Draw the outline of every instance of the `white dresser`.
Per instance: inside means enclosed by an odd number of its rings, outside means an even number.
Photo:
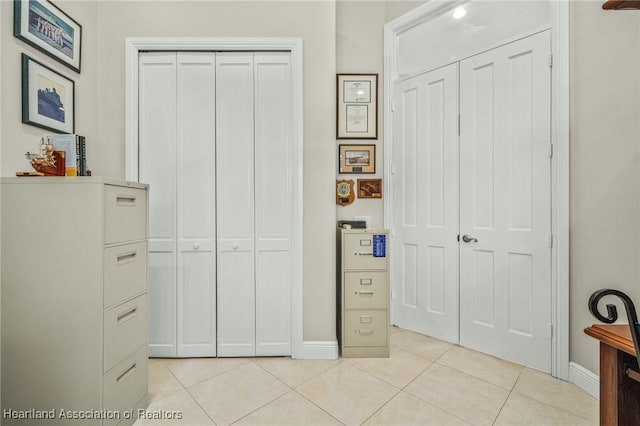
[[[2,208],[1,355],[2,400],[3,424],[130,424],[135,421],[137,409],[147,407],[147,291],[148,283],[147,249],[148,185],[101,177],[26,177],[1,179]]]
[[[346,229],[338,228],[337,236],[338,270],[337,283],[338,287],[337,302],[338,319],[337,324],[341,353],[342,357],[389,357],[389,312],[389,293],[388,230],[379,229]]]

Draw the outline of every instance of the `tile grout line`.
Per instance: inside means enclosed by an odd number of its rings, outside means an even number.
[[[183,389],[189,396],[211,421],[212,422],[214,426],[217,426],[217,424],[207,411],[191,393],[187,387],[183,384],[175,374],[169,367],[165,362],[165,367],[170,373],[178,382],[182,387]]]
[[[330,413],[305,396],[304,394],[300,393],[297,389],[293,389],[293,391],[319,409],[334,419],[339,423],[343,425],[347,425]]]
[[[214,425],[218,425],[217,424],[206,409],[202,406],[198,400],[191,392],[188,388],[185,388],[185,390],[188,394],[200,408],[211,421]]]
[[[255,409],[237,419],[230,423],[230,425],[236,424],[245,418],[257,411],[263,408],[289,393],[293,389],[289,385],[274,375],[256,362],[255,363],[255,358],[247,358],[249,363],[253,364],[264,371],[266,373],[271,376],[277,381],[283,384],[283,385],[289,389],[285,392],[277,396],[271,400],[261,405]]]
[[[246,362],[241,363],[225,370],[219,372],[213,375],[198,381],[188,386],[188,387],[192,387],[200,384],[215,377],[217,377],[249,363],[252,361],[248,358],[240,358],[246,360]],[[204,358],[174,358],[177,359],[191,360],[194,359],[206,359]],[[186,388],[187,388],[180,380],[174,373],[177,380]],[[209,359],[232,359],[230,358],[223,358],[215,357]]]
[[[185,387],[185,389],[190,396],[203,411],[206,415],[210,418],[214,425],[218,425],[206,409],[201,405],[197,398],[193,395],[189,389],[193,387],[206,381],[222,375],[242,366],[247,364],[252,361],[246,357],[247,361],[229,369],[201,381],[193,384],[189,388]],[[215,358],[218,359],[218,357]]]
[[[297,390],[297,389],[306,383],[314,379],[311,379],[296,387],[294,391],[318,408],[336,420],[343,425],[346,425],[342,421],[337,418],[323,408],[318,405],[313,401]],[[313,378],[316,378],[334,368],[336,368],[341,365],[345,365],[345,366],[354,368],[370,376],[382,381],[383,383],[387,383],[387,382],[357,368],[357,367],[349,365],[344,359],[343,357],[339,357],[340,363],[323,371],[323,372]],[[392,385],[390,385],[396,389],[398,388]],[[391,399],[397,395],[395,394]]]
[[[175,395],[181,391],[182,390],[186,390],[186,388],[183,383],[182,383],[168,366],[166,362],[162,362],[162,364],[171,375],[172,376],[176,379],[177,383],[181,386],[182,389],[171,393],[164,396],[163,397],[153,401],[149,404],[159,401],[161,401],[167,398]],[[148,370],[148,372],[148,378],[150,375]],[[149,393],[149,389],[147,389],[147,393]],[[148,369],[149,371],[149,367],[148,365]],[[146,387],[149,388],[149,386]]]
[[[288,394],[293,391],[299,395],[330,416],[335,419],[336,418],[299,393],[297,390],[286,383],[281,379],[262,366],[253,359],[250,359],[250,361],[280,382],[284,384],[289,390],[286,392],[278,396],[274,399],[266,403],[231,423],[233,425],[257,411],[263,408],[272,403],[278,399]],[[332,368],[337,366],[332,366],[323,371],[317,375],[313,377],[299,385],[300,386],[305,383],[317,377]],[[341,421],[340,423],[344,425]]]
[[[412,397],[428,405],[454,417],[468,424],[471,424],[464,419],[449,411],[435,405],[406,390],[406,388],[412,384],[417,378],[423,374],[437,362],[434,361],[428,366],[406,385],[401,391],[405,392]]]
[[[531,396],[518,392],[515,388],[517,384],[525,370],[529,368],[525,366],[522,371],[515,383],[513,389],[513,393],[514,393],[520,396],[542,404],[549,407],[556,409],[577,417],[581,418],[590,422],[592,422],[592,419],[560,407],[557,407],[546,402],[537,399]],[[550,376],[548,376],[555,380],[561,380]],[[535,372],[537,370],[530,369]],[[594,400],[599,401],[595,397]],[[570,383],[562,381],[564,383]],[[598,412],[599,414],[599,407]]]
[[[593,422],[593,419],[588,418],[584,416],[568,410],[563,408],[552,405],[528,395],[523,394],[515,390],[511,393],[513,393],[521,397],[525,398],[543,405],[571,415],[587,421],[589,422]]]
[[[518,375],[517,379],[514,382],[505,400],[501,406],[500,409],[497,414],[492,423],[492,425],[495,425],[508,401],[511,396],[514,392],[515,387],[523,372],[524,372],[524,368],[523,368]]]
[[[396,393],[392,395],[392,396],[370,415],[361,422],[360,425],[363,425],[371,418],[377,413],[381,410],[393,400],[396,396],[402,392],[402,389],[400,389],[396,387],[397,391]]]
[[[430,367],[435,361],[428,360],[431,362],[423,369],[412,379],[403,387],[399,388],[394,385],[391,385],[399,390],[376,410],[361,423],[362,426],[365,423],[386,406],[403,391],[408,386],[414,381]],[[398,349],[404,350],[395,346],[394,347]],[[412,352],[406,351],[407,352],[413,354]],[[358,368],[357,365],[353,367]],[[387,384],[388,382],[382,380]],[[422,357],[420,358],[427,359]],[[368,372],[364,372],[368,374]]]

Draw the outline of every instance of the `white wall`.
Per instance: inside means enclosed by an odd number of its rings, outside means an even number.
[[[571,3],[571,70],[570,211],[570,360],[594,372],[598,372],[598,343],[583,333],[584,328],[598,321],[588,312],[587,301],[593,291],[605,287],[618,289],[627,293],[640,309],[640,163],[640,14],[636,11],[603,11],[600,2],[582,1]],[[619,302],[618,306],[622,319],[626,321],[624,310]]]
[[[347,140],[342,139],[336,141],[335,163],[338,163],[339,144],[374,144],[376,148],[376,174],[340,174],[336,172],[336,180],[353,179],[356,192],[358,178],[382,178],[384,174],[384,157],[383,149],[384,141],[383,92],[384,45],[383,41],[384,24],[422,4],[422,1],[412,1],[390,0],[383,1],[369,0],[338,0],[336,4],[336,73],[355,73],[378,74],[378,139],[374,140],[363,139]],[[354,219],[358,216],[369,216],[371,227],[380,228],[384,226],[384,199],[360,199],[356,197],[354,202],[347,206],[336,206],[336,219]],[[383,180],[383,198],[385,191],[385,184]]]
[[[353,179],[356,195],[358,178],[382,178],[384,161],[383,156],[383,52],[383,29],[385,21],[386,3],[381,1],[357,1],[339,0],[336,4],[336,73],[351,73],[378,74],[378,140],[362,139],[348,140],[342,139],[337,141],[334,163],[338,163],[338,145],[343,144],[374,144],[376,148],[376,174],[340,174],[336,172],[336,180]],[[380,228],[384,226],[383,207],[383,199],[361,199],[356,196],[353,203],[347,206],[336,206],[336,219],[353,219],[357,216],[371,216],[371,227]],[[383,181],[383,197],[385,191]]]

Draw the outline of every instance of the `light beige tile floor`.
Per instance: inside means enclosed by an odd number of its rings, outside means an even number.
[[[159,420],[137,420],[136,425],[285,425],[299,426],[308,425],[491,425],[508,426],[531,425],[598,425],[598,401],[575,386],[522,366],[412,332],[391,327],[391,358],[373,359],[296,360],[285,358],[252,358],[151,359],[149,366],[150,413],[180,413],[181,419]]]

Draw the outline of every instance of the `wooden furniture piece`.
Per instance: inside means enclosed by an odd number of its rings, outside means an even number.
[[[627,426],[640,425],[640,376],[637,371],[637,364],[634,347],[628,324],[614,324],[608,325],[594,324],[584,330],[586,334],[600,340],[600,426],[622,425]],[[632,366],[633,370],[629,371]]]
[[[603,4],[602,9],[609,10],[615,10],[636,9],[640,9],[640,1],[636,0],[608,0]]]
[[[131,424],[136,420],[137,409],[147,407],[147,203],[147,185],[100,177],[34,177],[30,178],[1,178],[2,210],[2,256],[1,339],[3,424],[79,424],[84,425]],[[53,418],[40,419],[33,416],[43,412],[53,413]]]
[[[338,335],[342,357],[389,357],[389,338],[388,334],[389,322],[389,272],[388,249],[388,231],[381,229],[346,229],[338,228],[337,234],[338,260],[337,295]]]

